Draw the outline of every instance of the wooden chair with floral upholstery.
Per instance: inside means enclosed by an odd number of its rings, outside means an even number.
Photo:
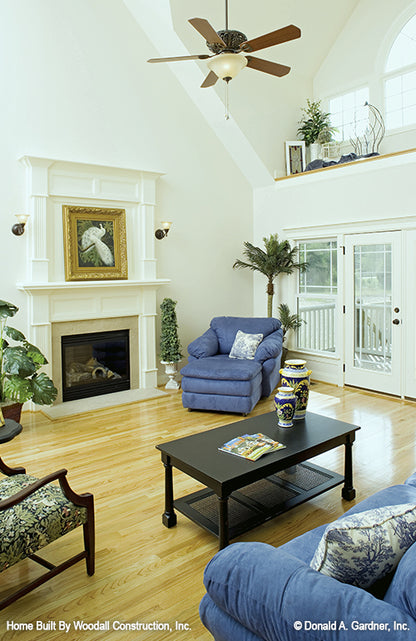
[[[39,479],[28,475],[24,468],[9,468],[0,457],[0,470],[5,476],[0,478],[0,573],[25,558],[30,558],[49,570],[36,579],[0,600],[0,610],[79,561],[85,558],[88,575],[93,575],[95,567],[95,545],[94,504],[93,495],[89,493],[77,494],[70,487],[66,478],[67,470],[63,469]],[[53,564],[37,555],[37,551],[81,525],[83,525],[84,550],[57,565]],[[59,481],[59,486],[52,482]]]

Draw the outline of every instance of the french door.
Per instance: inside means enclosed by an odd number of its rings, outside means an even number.
[[[397,395],[401,394],[401,351],[402,329],[401,281],[401,232],[376,233],[345,236],[345,328],[345,383],[364,388]]]

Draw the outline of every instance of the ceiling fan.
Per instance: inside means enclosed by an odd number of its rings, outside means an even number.
[[[225,0],[225,29],[217,32],[205,18],[193,18],[188,21],[206,40],[206,44],[212,55],[206,54],[148,59],[149,63],[170,62],[192,60],[208,60],[207,65],[210,70],[200,88],[212,87],[220,77],[227,83],[232,79],[246,66],[250,68],[276,76],[281,77],[289,73],[290,67],[252,56],[247,54],[295,39],[301,36],[300,28],[290,25],[261,36],[248,40],[246,35],[239,31],[228,29],[228,0]]]

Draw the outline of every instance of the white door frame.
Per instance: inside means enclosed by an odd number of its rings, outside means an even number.
[[[345,287],[344,292],[345,313],[344,318],[344,361],[345,365],[344,384],[400,396],[402,392],[402,375],[403,369],[402,346],[402,323],[403,315],[401,291],[402,258],[403,252],[402,232],[398,231],[380,232],[346,235],[344,239],[345,243],[344,283]],[[357,245],[385,244],[390,242],[392,246],[392,319],[400,321],[392,326],[392,367],[390,372],[375,371],[354,366],[355,338],[354,264],[353,248]],[[398,313],[393,312],[394,307],[400,309]]]

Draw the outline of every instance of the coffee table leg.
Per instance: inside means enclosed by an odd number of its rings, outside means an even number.
[[[229,542],[229,531],[228,508],[228,496],[226,497],[218,497],[219,505],[219,548],[220,550],[228,546]]]
[[[162,517],[162,521],[164,525],[168,528],[175,526],[177,522],[177,518],[176,514],[174,510],[173,491],[173,482],[172,467],[171,462],[169,457],[166,457],[166,460],[162,460],[165,468],[165,511]]]
[[[352,447],[354,439],[354,436],[352,437],[348,434],[345,446],[344,484],[342,491],[342,497],[347,500],[350,501],[354,499],[356,495],[356,492],[353,486],[353,479],[352,456]]]

